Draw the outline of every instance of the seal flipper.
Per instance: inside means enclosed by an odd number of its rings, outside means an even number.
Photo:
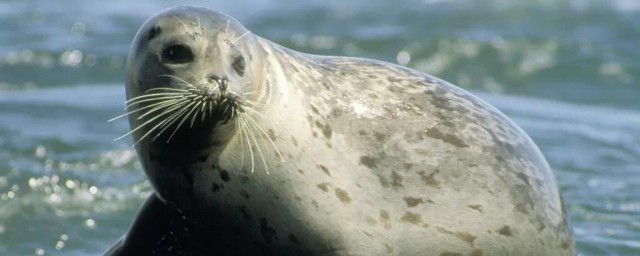
[[[170,231],[171,227],[170,215],[167,210],[166,205],[153,193],[144,203],[140,209],[137,216],[126,235],[119,239],[104,255],[107,256],[130,255],[151,255],[157,249],[157,245],[162,241],[164,236]]]

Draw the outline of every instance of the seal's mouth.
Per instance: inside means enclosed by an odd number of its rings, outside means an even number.
[[[138,138],[134,145],[145,139],[149,138],[153,141],[159,138],[166,139],[167,144],[181,129],[204,126],[213,128],[218,125],[224,125],[237,118],[239,113],[244,112],[244,103],[238,95],[226,89],[226,86],[211,87],[206,85],[201,87],[176,88],[170,87],[158,87],[147,90],[141,95],[130,99],[125,102],[126,113],[108,121],[112,121],[128,115],[135,125],[128,133],[116,139],[122,138],[137,131],[142,131],[143,135]]]

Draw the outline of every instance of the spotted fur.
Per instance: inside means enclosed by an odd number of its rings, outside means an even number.
[[[243,36],[251,48],[252,59],[246,63],[256,68],[245,74],[263,79],[258,88],[264,93],[257,100],[263,103],[257,110],[263,117],[254,122],[265,130],[274,147],[246,147],[238,127],[224,131],[214,127],[186,130],[189,138],[217,138],[223,142],[195,150],[188,144],[142,144],[136,149],[156,192],[149,201],[169,214],[157,217],[144,206],[136,223],[149,218],[168,230],[154,238],[144,239],[156,242],[151,248],[191,255],[484,255],[575,255],[574,244],[553,173],[537,147],[521,129],[495,108],[458,87],[423,73],[393,64],[368,59],[316,56],[293,51],[250,33],[243,33],[242,25],[224,14],[200,8],[184,7],[163,12],[146,23],[140,31],[178,15],[185,24],[200,24],[208,35],[231,33]],[[262,148],[264,164],[250,168],[241,158]],[[126,251],[136,247],[126,240],[113,250]],[[259,137],[255,144],[268,145],[267,138]],[[146,226],[133,224],[132,234]],[[225,31],[224,20],[235,29]],[[208,40],[212,47],[222,41]]]

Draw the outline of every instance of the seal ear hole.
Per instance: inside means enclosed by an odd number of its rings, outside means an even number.
[[[147,39],[150,40],[151,40],[156,37],[156,36],[160,34],[161,30],[161,28],[157,26],[152,27],[148,33]]]
[[[162,52],[162,62],[169,64],[184,64],[193,61],[194,55],[190,48],[184,45],[180,44],[176,44],[166,47]]]
[[[234,59],[232,66],[235,71],[241,76],[244,76],[245,68],[245,61],[243,56],[241,54]]]

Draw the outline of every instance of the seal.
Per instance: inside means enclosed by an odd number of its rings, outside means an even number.
[[[107,255],[506,255],[575,255],[574,243],[558,188],[551,169],[537,147],[521,129],[495,108],[457,87],[424,73],[389,63],[361,58],[316,56],[293,51],[251,33],[237,21],[222,13],[203,8],[177,7],[160,12],[144,23],[134,39],[127,63],[127,113],[135,145],[141,164],[155,191],[141,208],[128,233],[108,251]]]

